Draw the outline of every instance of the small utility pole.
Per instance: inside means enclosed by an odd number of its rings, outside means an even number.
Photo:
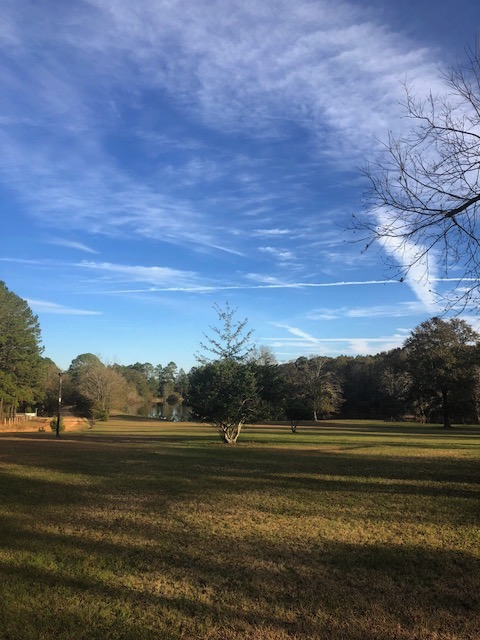
[[[59,372],[59,387],[58,408],[57,415],[56,432],[56,436],[58,439],[60,432],[60,412],[61,408],[62,382],[62,372]]]

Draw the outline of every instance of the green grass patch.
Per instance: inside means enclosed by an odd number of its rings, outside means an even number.
[[[474,640],[480,636],[480,583],[479,488],[480,428],[466,426],[448,432],[428,425],[335,421],[302,427],[294,435],[286,425],[246,427],[237,446],[223,445],[211,427],[118,417],[82,432],[65,432],[59,440],[50,433],[0,434],[0,636],[2,640],[178,639],[327,639]]]

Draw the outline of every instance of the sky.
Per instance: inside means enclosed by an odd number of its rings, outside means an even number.
[[[27,301],[39,320],[46,355],[64,370],[79,353],[95,353],[108,363],[174,363],[188,370],[193,364],[205,331],[218,322],[213,304],[233,306],[239,319],[248,318],[257,344],[271,347],[280,362],[301,356],[375,353],[400,346],[416,325],[441,311],[438,296],[447,286],[433,255],[427,282],[420,264],[401,283],[398,270],[387,267],[385,248],[378,244],[364,253],[362,240],[350,230],[352,215],[362,212],[365,181],[360,168],[377,153],[388,132],[401,133],[408,127],[400,104],[406,82],[418,96],[442,91],[441,71],[464,59],[465,46],[473,45],[480,22],[480,5],[474,0],[373,0],[369,1],[305,0],[75,0],[2,0],[0,11],[0,201],[1,213],[0,280]],[[390,246],[390,258],[402,268],[402,255]]]

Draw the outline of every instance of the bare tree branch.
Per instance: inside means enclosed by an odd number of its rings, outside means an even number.
[[[467,51],[467,65],[453,67],[443,78],[449,97],[430,95],[424,100],[419,100],[407,86],[404,104],[407,118],[413,120],[415,126],[407,133],[398,137],[389,136],[378,161],[367,164],[363,172],[370,184],[365,195],[365,210],[362,216],[354,218],[353,229],[363,231],[368,249],[374,241],[394,242],[394,254],[401,263],[400,272],[408,273],[414,265],[424,264],[428,270],[428,260],[434,253],[446,276],[452,268],[460,270],[459,282],[467,285],[445,304],[447,308],[460,302],[478,307],[480,274],[480,49]]]

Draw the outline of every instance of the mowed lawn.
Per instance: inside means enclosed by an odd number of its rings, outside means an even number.
[[[66,432],[58,441],[49,433],[0,434],[0,636],[1,640],[82,639],[286,639],[451,640],[480,638],[480,428],[467,426],[449,432],[430,426],[333,422],[302,428],[294,435],[287,426],[246,427],[237,446],[223,445],[211,427],[116,418],[83,432]]]

